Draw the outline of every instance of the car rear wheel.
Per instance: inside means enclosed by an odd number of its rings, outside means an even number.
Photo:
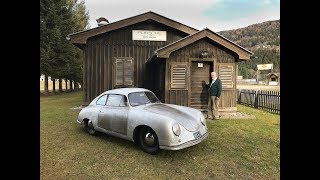
[[[97,133],[93,126],[92,122],[88,120],[87,120],[85,121],[84,122],[86,131],[91,135],[95,135]]]
[[[157,154],[159,151],[159,145],[158,138],[155,132],[149,127],[144,126],[144,127],[141,128],[139,132],[139,141],[141,149],[145,152],[151,154]]]

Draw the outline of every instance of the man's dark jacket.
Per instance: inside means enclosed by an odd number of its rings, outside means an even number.
[[[221,81],[218,77],[215,82],[210,86],[211,82],[209,85],[209,92],[210,96],[216,96],[220,98],[221,95],[222,85]]]

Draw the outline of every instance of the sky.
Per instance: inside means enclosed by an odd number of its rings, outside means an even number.
[[[280,0],[84,0],[90,17],[89,22],[91,28],[97,27],[96,19],[100,17],[105,17],[110,23],[151,11],[199,30],[206,28],[208,28],[216,32],[240,28],[270,20],[280,20]]]

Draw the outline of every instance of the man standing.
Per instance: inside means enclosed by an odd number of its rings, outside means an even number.
[[[222,87],[221,79],[217,78],[216,72],[211,72],[211,76],[212,80],[209,86],[209,92],[208,107],[208,117],[210,117],[209,115],[212,115],[212,119],[219,119],[219,108],[218,110],[220,99]]]

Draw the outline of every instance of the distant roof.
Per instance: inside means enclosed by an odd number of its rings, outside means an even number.
[[[151,11],[141,14],[128,18],[118,21],[103,25],[90,29],[73,33],[68,35],[67,37],[70,41],[72,43],[76,45],[82,44],[86,44],[87,39],[90,37],[94,36],[111,31],[117,29],[132,25],[137,23],[145,21],[150,19],[178,30],[179,30],[188,34],[192,34],[196,32],[198,32],[198,30],[189,26],[183,24],[174,20],[168,18],[158,14]]]
[[[267,77],[270,77],[272,75],[279,77],[280,77],[280,73],[271,73],[267,74]]]
[[[207,28],[190,35],[185,37],[165,46],[160,48],[155,51],[156,56],[160,58],[168,58],[171,53],[172,52],[183,47],[201,39],[205,37],[206,37],[229,49],[237,54],[238,54],[240,60],[249,60],[251,56],[253,53],[237,44],[220,35]]]

